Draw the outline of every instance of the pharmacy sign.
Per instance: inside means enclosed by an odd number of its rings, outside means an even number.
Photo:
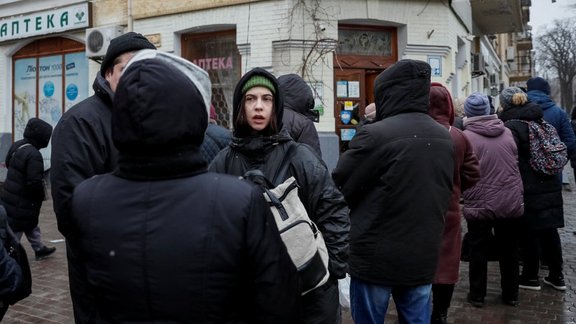
[[[9,17],[4,17],[0,18],[0,42],[47,34],[55,33],[70,30],[90,27],[90,3],[87,2],[79,4],[30,13]]]

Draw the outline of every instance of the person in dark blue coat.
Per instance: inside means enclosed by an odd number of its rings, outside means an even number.
[[[215,109],[213,105],[211,105],[210,110],[210,117],[208,126],[206,130],[204,140],[200,148],[202,156],[203,156],[208,164],[209,164],[218,153],[221,150],[228,146],[231,141],[232,137],[231,131],[221,126],[216,123],[216,114]]]
[[[568,115],[564,109],[557,105],[551,97],[551,88],[547,80],[540,77],[535,77],[527,80],[527,93],[529,101],[538,104],[542,110],[543,114],[543,119],[555,127],[562,141],[567,146],[569,159],[576,161],[576,138]],[[562,182],[565,187],[569,188],[569,183],[568,179],[562,179]]]
[[[299,290],[296,270],[281,239],[267,203],[258,187],[237,177],[207,172],[207,164],[200,151],[208,121],[211,85],[207,73],[191,63],[177,56],[152,50],[144,50],[137,53],[124,70],[115,94],[112,117],[112,139],[119,152],[118,167],[113,173],[95,176],[81,183],[74,192],[71,212],[72,229],[67,238],[79,259],[80,280],[93,304],[86,323],[287,323],[293,323]]]

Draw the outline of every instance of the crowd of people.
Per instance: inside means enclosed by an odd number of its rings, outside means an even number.
[[[164,322],[225,323],[341,323],[338,280],[350,275],[350,308],[355,324],[383,323],[392,297],[401,323],[447,323],[454,287],[458,283],[462,243],[462,218],[466,223],[470,267],[468,300],[474,307],[483,307],[487,284],[487,267],[492,241],[497,242],[503,304],[519,305],[518,289],[540,290],[539,266],[545,261],[549,271],[543,282],[560,291],[565,290],[561,244],[557,229],[563,227],[562,174],[543,175],[530,168],[530,133],[524,121],[546,120],[555,127],[571,156],[576,154],[576,140],[567,114],[550,99],[550,85],[542,78],[529,79],[527,91],[512,86],[501,91],[497,110],[488,96],[476,92],[461,101],[463,116],[458,116],[451,94],[443,84],[431,82],[431,67],[423,61],[403,59],[387,68],[374,81],[374,103],[368,105],[356,133],[331,173],[324,162],[311,111],[315,102],[310,87],[295,73],[278,77],[259,67],[246,72],[235,86],[233,97],[232,131],[217,125],[208,73],[183,58],[157,50],[144,36],[131,32],[112,40],[94,83],[94,94],[66,112],[54,128],[39,119],[30,119],[22,141],[17,141],[7,157],[8,179],[1,196],[18,239],[25,233],[40,260],[55,251],[42,243],[38,222],[39,207],[44,199],[42,158],[38,150],[46,146],[52,135],[51,190],[59,231],[65,236],[71,298],[76,323]],[[293,176],[298,186],[298,196],[315,228],[325,241],[328,254],[329,281],[309,292],[302,292],[300,271],[294,266],[260,187],[241,178],[256,169],[268,179],[281,182]],[[5,273],[15,265],[0,261],[0,273]],[[280,167],[288,165],[282,179],[275,179]]]

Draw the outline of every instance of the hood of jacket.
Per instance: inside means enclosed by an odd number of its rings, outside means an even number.
[[[532,102],[529,102],[524,105],[520,106],[512,106],[502,111],[499,115],[500,119],[505,122],[511,119],[529,120],[538,120],[543,118],[543,114],[542,110],[539,105]]]
[[[237,122],[237,118],[242,108],[243,97],[242,90],[244,85],[252,76],[257,75],[263,76],[271,81],[275,89],[274,100],[274,110],[277,122],[277,129],[281,130],[283,125],[282,120],[284,108],[283,105],[283,93],[279,86],[276,78],[270,73],[264,69],[257,67],[248,72],[240,79],[235,88],[233,99],[233,116],[234,136],[239,137],[246,136],[245,132],[238,128]]]
[[[314,121],[315,116],[312,111],[315,105],[313,93],[311,88],[298,74],[289,74],[278,77],[278,83],[284,95],[284,108],[287,109],[292,110],[301,114]]]
[[[375,80],[375,85],[376,121],[399,114],[413,112],[427,113],[429,105],[429,101],[431,73],[430,65],[422,61],[407,59],[403,59],[392,65],[382,72]]]
[[[454,120],[454,108],[450,93],[442,84],[436,82],[432,82],[430,89],[430,105],[428,111],[429,115],[438,122],[443,125],[447,127],[453,124]]]
[[[552,107],[556,105],[556,103],[544,92],[540,90],[532,90],[527,92],[527,94],[529,101],[533,102],[539,105],[544,110]]]
[[[53,128],[50,124],[40,119],[36,118],[30,118],[25,128],[23,137],[31,144],[38,149],[45,148],[48,144],[50,140]]]
[[[207,73],[191,63],[187,64],[188,69],[197,71],[184,73],[181,66],[173,65],[167,60],[158,58],[138,57],[138,53],[124,70],[115,95],[112,119],[112,135],[114,143],[119,152],[119,165],[122,175],[134,178],[169,178],[190,176],[206,165],[199,151],[208,123],[208,114],[209,104],[195,84],[210,82]]]
[[[504,132],[506,128],[503,121],[499,119],[497,115],[493,114],[493,115],[478,116],[469,118],[467,117],[464,118],[463,122],[465,130],[468,130],[486,137],[498,137]]]

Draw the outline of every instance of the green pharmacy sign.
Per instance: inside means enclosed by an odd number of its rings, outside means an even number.
[[[78,4],[48,10],[22,14],[23,15],[0,18],[0,42],[53,33],[61,32],[70,30],[90,27],[90,5],[89,2]]]

